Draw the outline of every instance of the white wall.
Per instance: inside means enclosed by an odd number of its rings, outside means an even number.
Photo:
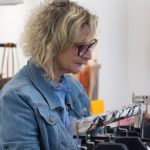
[[[128,66],[129,90],[131,92],[135,92],[135,94],[149,94],[150,96],[150,1],[148,0],[129,0],[129,12],[129,29],[128,34],[129,32],[128,41]]]
[[[127,92],[127,60],[126,61],[127,55],[127,40],[128,28],[127,23],[128,25],[127,10],[127,3],[126,1],[114,0],[101,0],[101,4],[97,5],[97,10],[99,5],[100,6],[99,11],[102,11],[99,15],[100,19],[100,25],[101,29],[100,34],[101,41],[100,42],[100,57],[99,55],[100,62],[102,66],[100,73],[100,87],[99,91],[101,99],[102,97],[105,101],[106,109],[109,110],[118,108],[123,105],[126,105],[131,102]]]
[[[106,110],[112,110],[131,103],[131,93],[135,91],[135,94],[150,94],[150,82],[149,78],[150,72],[150,64],[149,60],[150,50],[149,52],[150,44],[149,45],[150,37],[150,1],[148,0],[85,0],[75,0],[84,6],[88,8],[99,16],[99,20],[100,30],[98,31],[99,37],[99,43],[96,54],[94,56],[102,66],[100,73],[99,94],[99,98],[103,98],[105,100]],[[0,16],[1,20],[0,29],[0,43],[12,41],[18,44],[20,36],[21,31],[22,31],[26,16],[41,0],[24,0],[24,4],[15,6],[6,6],[0,7]],[[23,56],[21,48],[19,46],[18,51],[20,56],[20,60],[21,66],[25,64],[26,60]]]

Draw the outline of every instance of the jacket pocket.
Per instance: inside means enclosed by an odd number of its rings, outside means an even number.
[[[39,116],[40,115],[42,119],[45,119],[43,120],[49,124],[54,125],[55,124],[60,120],[58,114],[55,112],[51,110],[50,109],[47,105],[39,105],[41,106],[37,106],[39,112]]]

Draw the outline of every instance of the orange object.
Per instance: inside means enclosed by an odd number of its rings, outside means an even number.
[[[100,99],[94,99],[96,100],[91,100],[90,106],[90,110],[92,115],[95,115],[99,114],[104,113],[104,100]]]
[[[91,84],[90,86],[91,74],[91,68],[88,64],[85,69],[84,67],[84,70],[79,73],[79,80],[83,86],[88,96],[89,96],[90,92],[90,88]]]

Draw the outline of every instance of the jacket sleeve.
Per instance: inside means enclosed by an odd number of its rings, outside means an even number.
[[[0,141],[1,149],[6,150],[4,149],[11,150],[40,150],[38,135],[38,128],[34,114],[34,112],[27,102],[27,98],[20,93],[16,91],[12,90],[8,90],[10,91],[5,92],[5,94],[1,93],[0,98]]]

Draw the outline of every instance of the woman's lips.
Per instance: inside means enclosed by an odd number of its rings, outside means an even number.
[[[87,60],[83,60],[85,61],[77,62],[80,64],[87,64]]]
[[[82,66],[84,64],[82,63],[77,63],[77,65]]]

